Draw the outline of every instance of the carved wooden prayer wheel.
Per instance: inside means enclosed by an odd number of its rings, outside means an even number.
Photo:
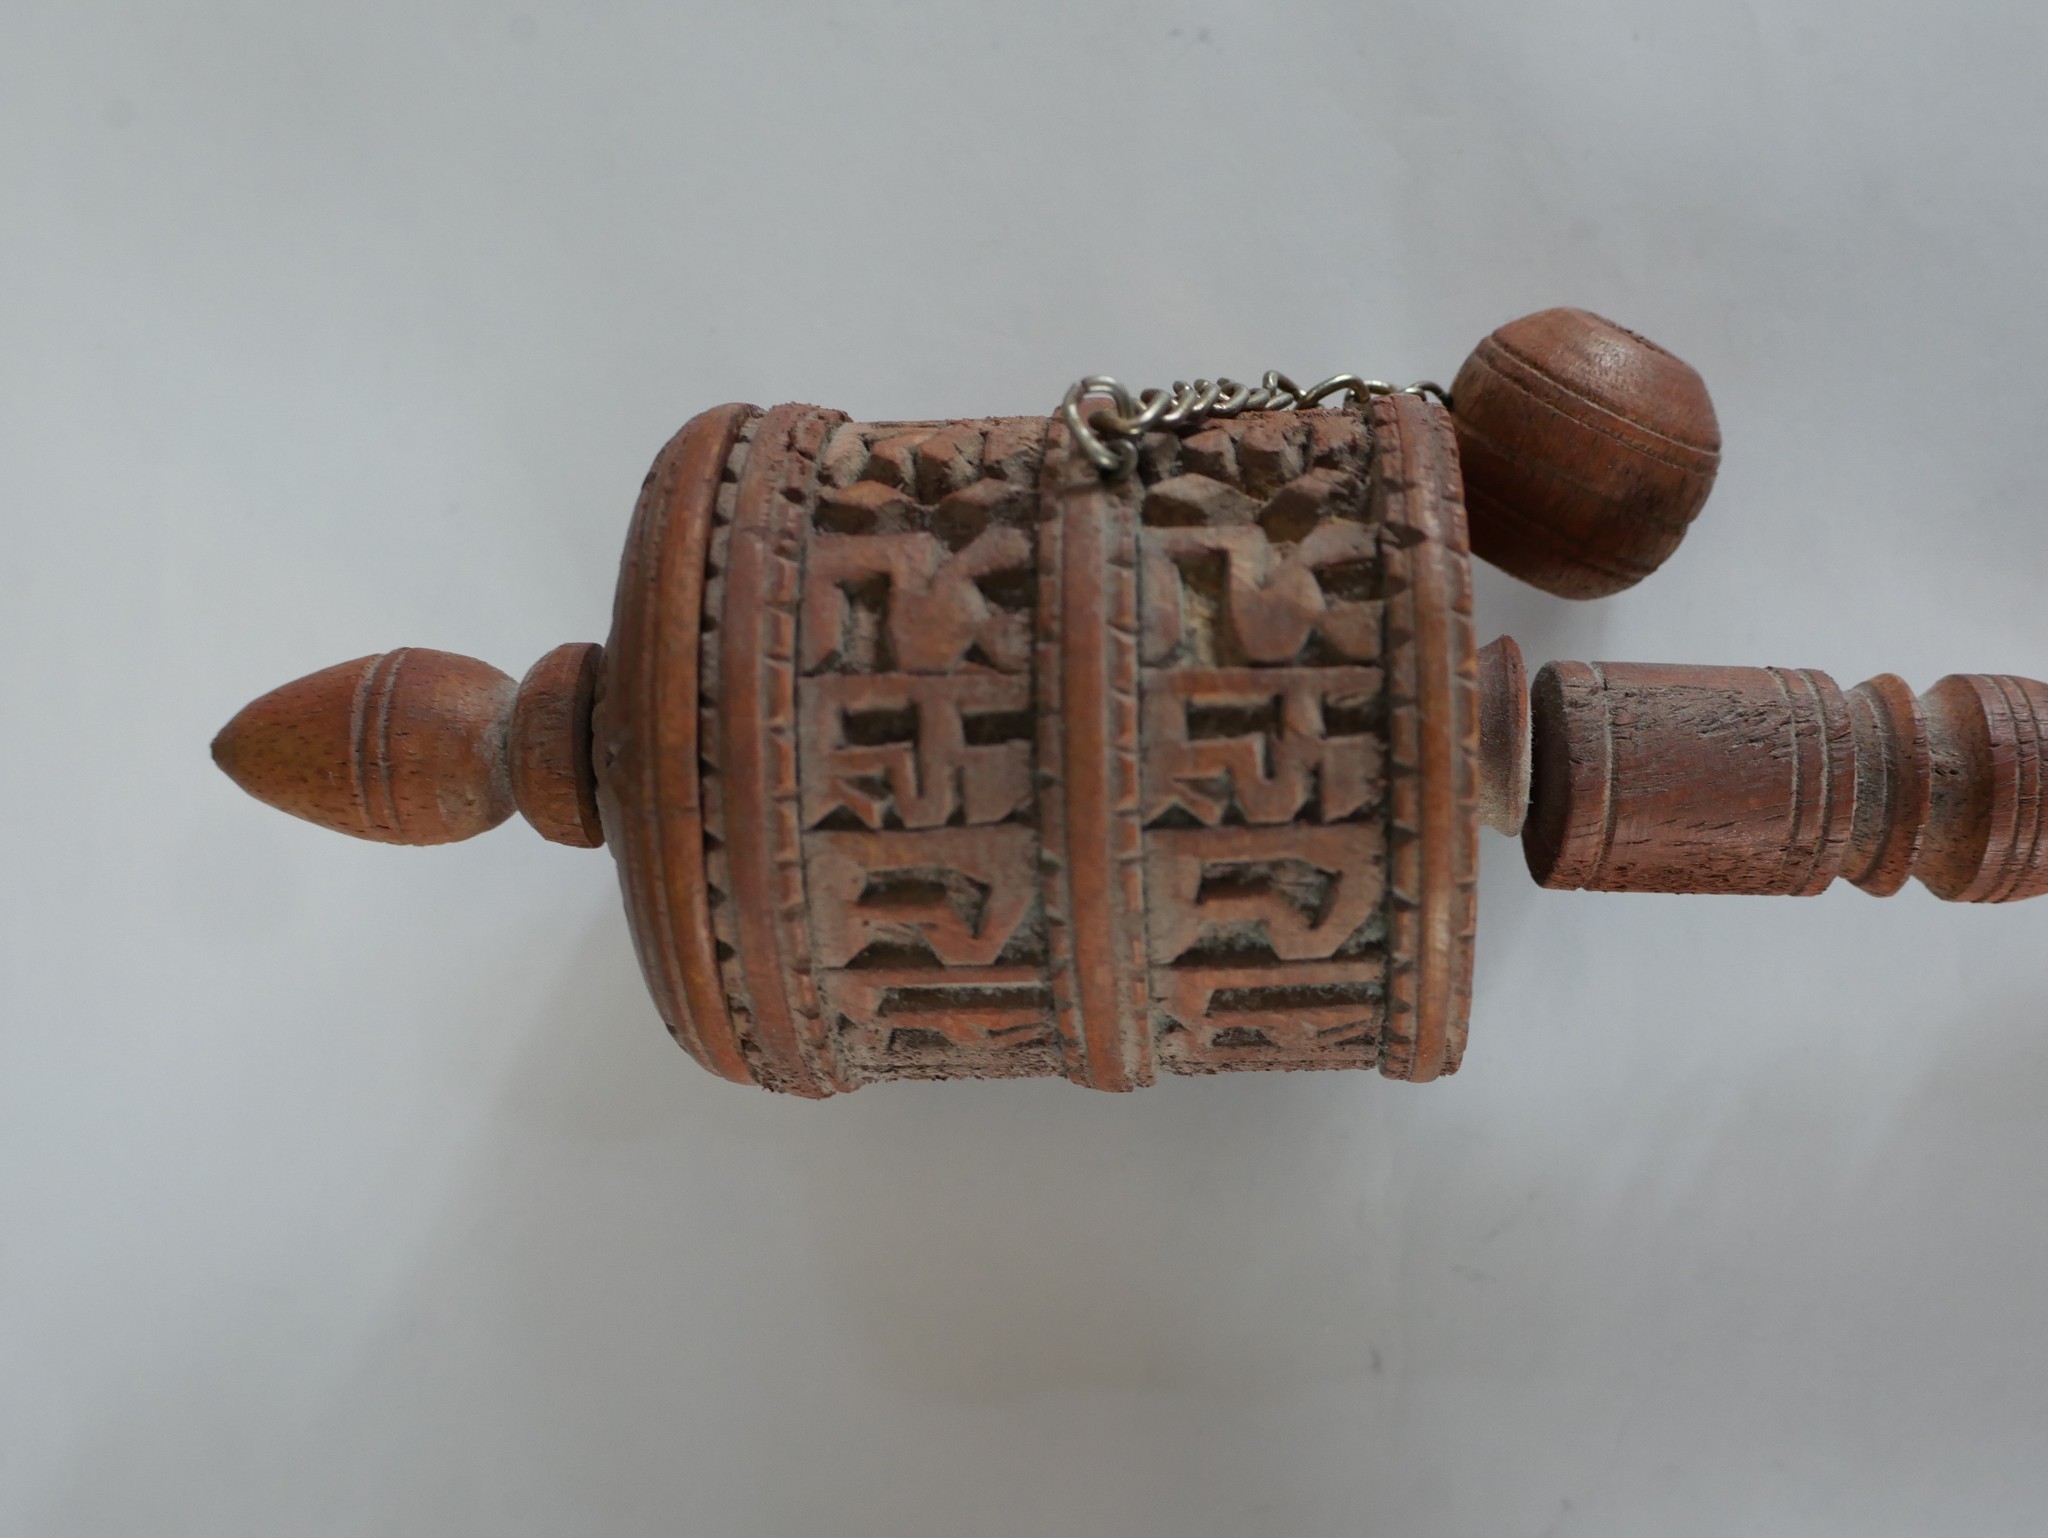
[[[700,1063],[729,1079],[816,1097],[886,1078],[1062,1076],[1100,1089],[1130,1090],[1165,1072],[1361,1067],[1416,1081],[1455,1071],[1464,1049],[1472,977],[1479,823],[1519,832],[1532,797],[1530,700],[1514,643],[1475,647],[1461,444],[1472,450],[1481,539],[1508,567],[1562,593],[1613,591],[1668,556],[1710,486],[1719,440],[1703,387],[1677,359],[1592,316],[1549,311],[1495,334],[1458,379],[1459,417],[1421,393],[1386,393],[1341,409],[1256,410],[1128,436],[1133,452],[1107,474],[1078,416],[871,424],[812,407],[720,407],[690,421],[654,462],[627,540],[609,642],[551,652],[520,684],[473,660],[414,649],[364,658],[286,686],[245,709],[214,743],[217,761],[263,799],[342,831],[403,844],[468,837],[519,810],[551,840],[612,847],[643,972],[669,1030]],[[2048,687],[2010,679],[1948,679],[1921,702],[1890,678],[1845,694],[1818,673],[1557,664],[1536,687],[1530,867],[1547,886],[1808,893],[1840,874],[1883,892],[1917,872],[1942,896],[1997,901],[2048,888],[2041,819]]]

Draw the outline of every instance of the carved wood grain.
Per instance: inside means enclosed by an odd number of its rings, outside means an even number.
[[[1645,338],[1585,310],[1551,309],[1514,320],[1482,341],[1458,372],[1452,388],[1474,553],[1523,579],[1564,597],[1591,598],[1624,590],[1653,572],[1675,551],[1711,490],[1719,464],[1720,430],[1704,384],[1692,367]]]
[[[728,460],[756,419],[759,408],[729,404],[694,417],[659,454],[643,488],[622,557],[605,677],[593,710],[593,753],[601,821],[615,858],[636,952],[656,1007],[676,1040],[707,1069],[736,1082],[754,1082],[731,1018],[719,961],[706,859],[706,816],[700,784],[700,657],[709,545]]]
[[[1020,1077],[1062,1072],[1066,1062],[1046,974],[1047,943],[1041,875],[1032,658],[1038,488],[1046,422],[1041,418],[939,423],[846,423],[833,430],[822,453],[820,486],[808,509],[798,644],[798,753],[809,920],[823,1010],[840,1081],[848,1086],[889,1078]]]
[[[1123,1091],[1151,1082],[1154,1069],[1147,1030],[1138,755],[1136,489],[1131,479],[1107,483],[1056,425],[1048,435],[1041,484],[1039,625],[1040,761],[1046,777],[1043,832],[1047,855],[1047,911],[1053,944],[1054,992],[1071,1078],[1099,1089]]]
[[[1160,433],[1143,441],[1135,471],[1145,486],[1140,535],[1146,904],[1155,1049],[1160,1068],[1181,1074],[1374,1066],[1386,1008],[1387,934],[1384,616],[1368,421],[1357,411],[1307,410],[1213,427],[1184,439]]]
[[[473,658],[422,648],[400,648],[327,668],[279,687],[243,708],[212,742],[213,761],[246,792],[290,814],[354,837],[387,843],[429,845],[470,838],[506,820],[515,806],[507,745],[516,687],[504,673]]]
[[[1564,662],[1543,668],[1534,685],[1535,789],[1523,843],[1532,873],[1545,887],[1608,890],[1812,896],[1843,876],[1877,895],[1890,895],[1914,874],[1938,896],[1955,901],[2009,901],[2048,891],[2047,685],[2003,675],[1952,675],[1918,698],[1897,678],[1885,674],[1845,694],[1827,675],[1810,670]]]
[[[1479,702],[1466,529],[1452,428],[1442,408],[1421,397],[1391,396],[1374,402],[1375,493],[1381,499],[1387,599],[1392,886],[1389,1009],[1380,1063],[1384,1075],[1423,1083],[1456,1069],[1463,1054],[1469,1016],[1476,924]]]
[[[635,532],[616,637],[640,663],[614,667],[599,707],[606,827],[632,828],[626,787],[677,803],[652,861],[643,838],[620,845],[622,880],[642,887],[635,925],[671,924],[648,969],[687,1044],[729,1075],[812,1096],[883,1078],[1047,1073],[1118,1091],[1171,1071],[1360,1066],[1422,1079],[1456,1066],[1469,990],[1471,848],[1476,824],[1477,692],[1452,441],[1438,409],[1410,399],[1381,411],[1382,461],[1358,413],[1314,410],[1144,440],[1137,474],[1107,483],[1043,421],[863,424],[796,407],[728,424],[724,476],[683,496],[666,461],[649,486],[654,506],[684,510],[675,541]],[[613,717],[626,703],[696,724],[649,738],[668,757],[654,767]],[[672,675],[694,642],[697,690],[686,702]],[[665,580],[672,615],[629,614]],[[1006,722],[1023,708],[1036,714],[1031,741],[1017,745]],[[693,849],[699,898],[677,890]],[[702,572],[691,612],[680,569]],[[1029,899],[1013,888],[1024,869],[1038,873]],[[696,765],[689,800],[677,764]]]
[[[509,726],[508,751],[511,790],[522,815],[547,839],[574,847],[596,848],[604,842],[597,802],[592,744],[592,713],[603,666],[603,648],[592,643],[569,643],[551,650],[532,667],[520,683]]]

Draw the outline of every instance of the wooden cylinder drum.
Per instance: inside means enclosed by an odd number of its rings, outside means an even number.
[[[676,1040],[717,1074],[816,1097],[886,1078],[1057,1076],[1122,1091],[1171,1073],[1375,1066],[1392,1077],[1425,1081],[1456,1069],[1464,1044],[1474,933],[1479,711],[1464,518],[1450,419],[1432,402],[1402,395],[1355,409],[1252,414],[1185,437],[1147,437],[1135,474],[1106,480],[1047,418],[867,425],[815,407],[724,407],[698,416],[664,449],[648,478],[628,541],[593,726],[597,797],[648,984]]]

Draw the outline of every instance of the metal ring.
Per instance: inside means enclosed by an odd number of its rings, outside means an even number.
[[[1081,379],[1066,392],[1057,413],[1078,448],[1104,477],[1117,478],[1130,473],[1138,461],[1136,439],[1152,429],[1193,432],[1210,421],[1234,419],[1244,413],[1307,408],[1341,392],[1349,405],[1360,405],[1374,396],[1399,394],[1433,397],[1448,410],[1451,398],[1441,385],[1429,380],[1402,386],[1349,374],[1334,375],[1305,390],[1279,371],[1267,371],[1258,386],[1247,386],[1227,378],[1175,381],[1170,389],[1149,388],[1135,396],[1112,376],[1094,375]],[[1107,395],[1115,408],[1084,416],[1080,406],[1086,397]]]
[[[1136,448],[1125,438],[1116,449],[1111,449],[1081,413],[1081,402],[1090,395],[1108,395],[1116,404],[1119,418],[1130,416],[1134,404],[1126,388],[1112,376],[1094,375],[1078,380],[1067,392],[1057,413],[1076,444],[1099,472],[1107,476],[1121,476],[1136,463]]]

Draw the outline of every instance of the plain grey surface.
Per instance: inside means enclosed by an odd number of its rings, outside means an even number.
[[[0,11],[0,805],[0,1533],[726,1536],[2022,1534],[2048,1519],[2048,904],[1979,910],[1840,889],[1810,902],[1544,894],[1488,834],[1472,1050],[1458,1079],[1420,1090],[1348,1074],[1174,1082],[1125,1098],[1054,1084],[877,1087],[822,1105],[737,1090],[671,1046],[640,989],[607,856],[548,847],[520,825],[438,852],[355,845],[247,802],[206,761],[207,738],[247,698],[319,665],[408,642],[470,652],[517,673],[552,644],[605,634],[615,559],[644,465],[684,418],[724,399],[818,401],[870,418],[1045,410],[1080,372],[1449,375],[1492,325],[1556,302],[1601,309],[1689,358],[1713,388],[1728,445],[1720,487],[1679,556],[1634,593],[1573,607],[1483,572],[1480,624],[1550,656],[1817,666],[1838,677],[2048,670],[2043,457],[2048,21],[2026,4],[872,5],[9,3]]]

